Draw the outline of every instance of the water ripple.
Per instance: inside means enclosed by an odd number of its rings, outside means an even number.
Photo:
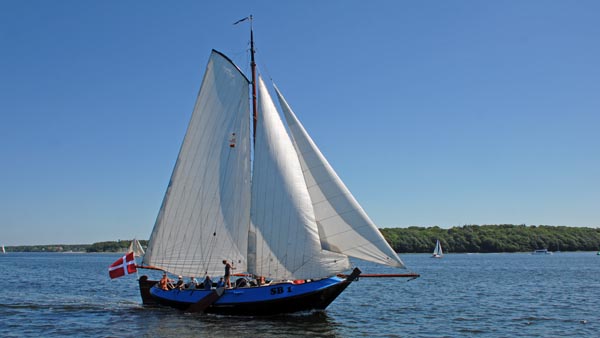
[[[4,285],[0,290],[0,337],[220,337],[224,336],[297,337],[461,337],[470,336],[493,337],[596,337],[600,327],[595,300],[600,298],[600,264],[597,256],[587,253],[564,253],[546,257],[534,257],[524,254],[447,255],[441,260],[431,260],[425,255],[403,255],[405,263],[423,276],[409,283],[404,280],[364,279],[352,284],[326,311],[315,311],[285,316],[261,317],[234,317],[200,314],[189,314],[165,308],[141,306],[135,278],[107,279],[106,269],[119,255],[12,254],[0,257],[0,271],[6,272],[5,281],[22,281],[23,276],[48,276],[13,288]],[[360,268],[370,273],[389,272],[383,268],[361,261]]]

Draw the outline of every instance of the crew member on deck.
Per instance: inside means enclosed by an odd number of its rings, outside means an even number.
[[[172,281],[167,277],[167,273],[164,273],[162,277],[159,282],[159,287],[163,290],[167,291],[170,290],[170,284]]]
[[[198,284],[196,278],[194,277],[190,277],[190,280],[185,286],[186,289],[196,289]]]
[[[204,281],[204,290],[211,290],[212,286],[212,281],[208,275],[206,275],[206,277]]]
[[[227,261],[228,260],[223,260],[223,264],[225,265],[225,273],[224,277],[225,281],[225,284],[227,288],[231,288],[230,275],[231,277],[231,270],[235,269],[232,264]]]
[[[183,278],[182,276],[178,276],[178,280],[176,286],[175,284],[175,288],[180,289],[180,290],[184,288],[185,284],[184,283]]]

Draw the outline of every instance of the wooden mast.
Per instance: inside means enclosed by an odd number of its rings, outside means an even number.
[[[255,142],[256,136],[256,132],[258,116],[257,109],[257,101],[256,78],[256,72],[255,53],[253,35],[253,17],[251,14],[249,17],[251,29],[250,42],[251,61],[252,89],[252,98],[253,120],[253,142]]]
[[[252,87],[252,104],[253,126],[253,141],[255,144],[257,122],[258,118],[257,105],[257,100],[256,77],[256,71],[255,54],[253,34],[253,16],[251,15],[235,22],[233,25],[249,20],[250,22],[250,43],[251,61],[250,65],[251,67],[252,79],[251,83]]]

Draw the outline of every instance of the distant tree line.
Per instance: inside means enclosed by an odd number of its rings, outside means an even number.
[[[436,226],[432,227],[387,228],[381,229],[382,234],[396,252],[405,253],[425,253],[432,252],[437,239],[439,239],[445,252],[462,253],[527,252],[537,249],[545,248],[551,251],[591,251],[600,250],[600,229],[596,228],[560,226],[533,225],[529,226],[523,225],[501,224],[503,225],[467,225],[445,229]],[[132,240],[119,240],[77,245],[53,245],[19,246],[6,247],[6,252],[92,252],[126,252]],[[148,244],[148,240],[139,240],[144,250]]]
[[[407,253],[421,253],[432,252],[437,239],[439,239],[445,252],[463,253],[524,252],[545,248],[551,251],[594,251],[600,249],[600,229],[596,228],[536,225],[529,226],[523,225],[501,224],[503,225],[468,225],[443,229],[436,226],[430,227],[386,228],[381,230],[384,236],[396,252]]]
[[[84,252],[91,246],[88,244],[77,244],[73,245],[61,244],[56,244],[52,245],[41,245],[19,246],[6,246],[5,248],[6,252]]]
[[[118,240],[120,241],[112,241],[98,242],[94,243],[88,248],[87,248],[86,252],[125,252],[129,247],[131,243],[131,240],[122,240],[124,241]],[[148,241],[146,240],[138,240],[144,249],[147,247]]]
[[[117,241],[111,241],[99,242],[91,244],[87,244],[65,245],[61,244],[57,245],[43,245],[21,246],[9,246],[5,247],[7,252],[87,252],[91,253],[106,252],[126,252],[132,240],[119,240]],[[145,240],[139,240],[140,243],[145,250],[149,241]]]

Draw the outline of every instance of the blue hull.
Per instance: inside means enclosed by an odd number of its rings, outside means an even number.
[[[280,283],[257,287],[246,287],[230,289],[226,289],[223,294],[210,305],[203,312],[232,315],[244,315],[251,316],[272,315],[313,310],[323,310],[361,273],[357,268],[357,272],[346,279],[332,277],[302,284]],[[186,311],[193,312],[194,306],[210,295],[214,291],[196,290],[175,290],[165,291],[154,286],[156,282],[147,280],[143,276],[140,280],[140,288],[144,304],[158,304],[172,307]]]

